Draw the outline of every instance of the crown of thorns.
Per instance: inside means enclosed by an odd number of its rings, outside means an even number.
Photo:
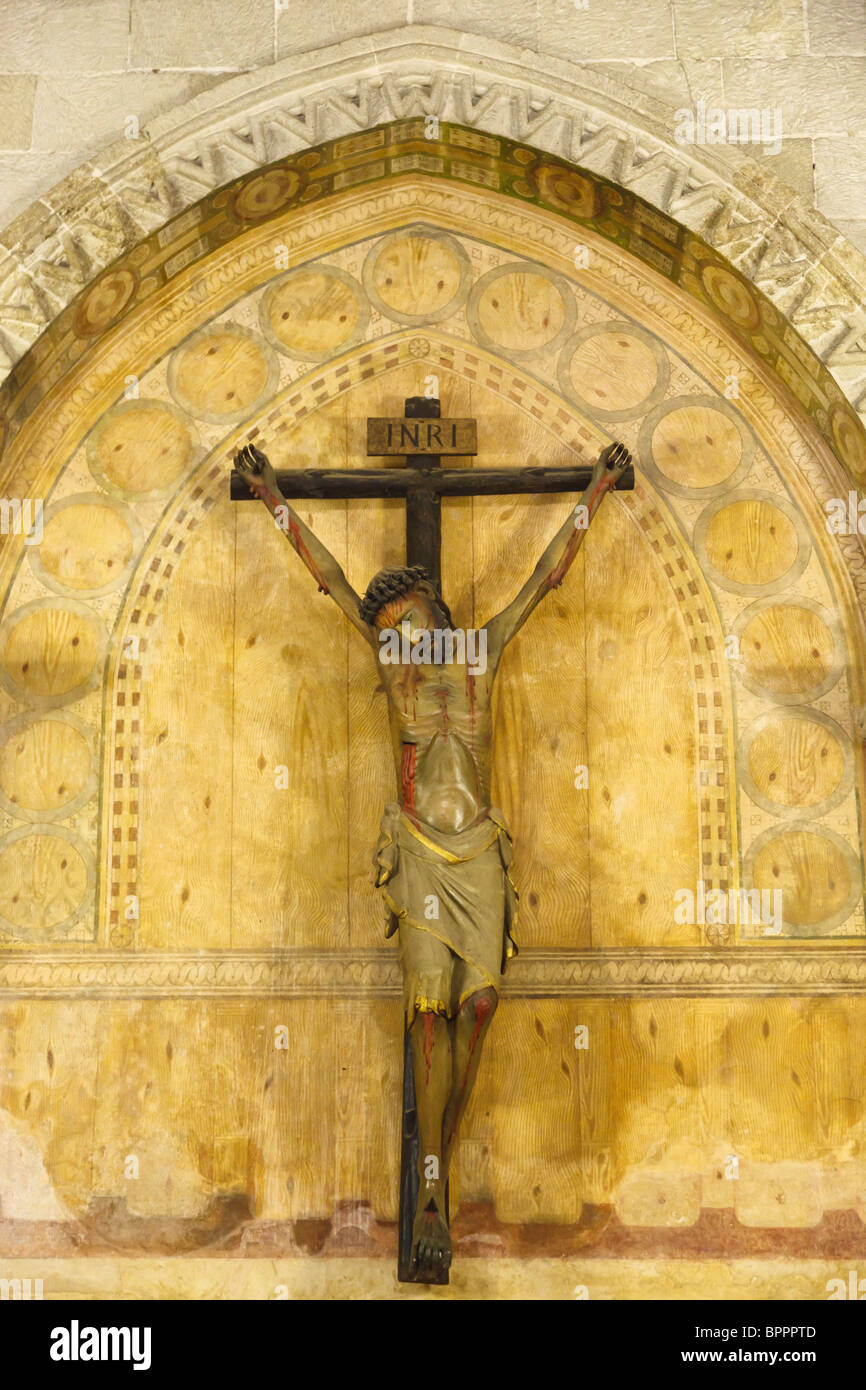
[[[407,594],[419,584],[424,583],[443,608],[442,601],[431,584],[426,568],[421,565],[385,568],[377,573],[370,582],[359,606],[360,615],[363,621],[369,624],[373,624],[378,613],[386,604]]]

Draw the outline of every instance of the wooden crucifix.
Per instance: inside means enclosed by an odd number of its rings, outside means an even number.
[[[237,454],[230,487],[232,500],[262,499],[323,592],[331,596],[374,652],[388,699],[400,799],[386,806],[373,864],[388,914],[387,937],[397,932],[404,976],[404,1062],[398,1266],[402,1282],[447,1283],[451,1257],[447,1178],[458,1126],[470,1094],[507,959],[516,954],[517,894],[510,874],[511,840],[502,812],[490,804],[492,749],[491,694],[502,651],[544,595],[562,582],[607,491],[634,487],[630,453],[619,443],[606,447],[595,466],[505,469],[442,469],[442,454],[466,456],[477,453],[474,420],[442,418],[438,398],[409,397],[402,418],[368,420],[368,454],[405,454],[405,466],[387,469],[274,471],[263,452],[249,444]],[[478,631],[457,629],[441,593],[441,497],[576,492],[583,494],[513,601]],[[371,581],[362,600],[351,587],[338,563],[297,515],[287,499],[399,497],[406,498],[406,566],[382,570]]]

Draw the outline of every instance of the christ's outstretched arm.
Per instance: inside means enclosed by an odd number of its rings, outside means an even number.
[[[488,650],[498,654],[520,629],[530,614],[545,595],[561,583],[582,544],[590,523],[606,493],[615,487],[621,476],[631,463],[631,455],[621,443],[613,443],[604,450],[600,456],[587,489],[581,496],[578,506],[586,509],[576,515],[573,511],[545,550],[530,577],[512,602],[487,624]]]
[[[376,643],[372,630],[361,618],[359,610],[360,598],[349,584],[339,563],[301,519],[280,492],[274,469],[263,452],[248,444],[238,452],[234,460],[237,471],[243,475],[252,491],[263,501],[322,591],[331,596],[352,624],[375,649]]]

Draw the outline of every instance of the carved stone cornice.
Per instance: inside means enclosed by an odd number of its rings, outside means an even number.
[[[91,950],[7,951],[0,958],[0,998],[113,999],[176,998],[399,998],[401,991],[399,953],[393,948],[334,950],[291,949],[270,951],[138,952]],[[649,949],[586,951],[524,949],[508,970],[503,995],[512,998],[651,997],[687,997],[810,996],[866,993],[866,948],[842,946],[798,947],[759,945],[747,948]]]

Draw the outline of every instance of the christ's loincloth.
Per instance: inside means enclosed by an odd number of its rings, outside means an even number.
[[[381,888],[389,911],[388,937],[399,928],[407,1019],[410,1026],[417,1011],[431,1011],[451,1018],[469,996],[488,986],[498,990],[507,960],[518,953],[512,936],[517,924],[517,893],[509,874],[512,852],[511,838],[500,810],[492,807],[481,821],[456,834],[445,834],[422,822],[411,822],[395,801],[386,805],[375,855],[376,886]]]

